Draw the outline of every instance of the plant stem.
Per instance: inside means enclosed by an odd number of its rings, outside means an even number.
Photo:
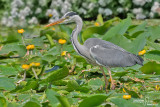
[[[33,67],[32,70],[36,79],[38,79],[38,77]]]
[[[23,34],[21,34],[22,36],[22,41],[24,46],[25,46],[24,37],[23,39]]]
[[[53,47],[55,44],[52,38],[49,34],[46,34],[46,36],[49,42],[51,47]]]

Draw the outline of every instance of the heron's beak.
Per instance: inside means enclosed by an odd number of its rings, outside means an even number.
[[[60,23],[65,22],[63,21],[67,18],[61,18],[63,19],[59,19],[59,20],[49,24],[44,27],[49,27]]]

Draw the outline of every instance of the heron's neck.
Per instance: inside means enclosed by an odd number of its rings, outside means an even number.
[[[83,23],[81,18],[79,17],[77,17],[75,21],[76,23],[76,27],[73,31],[72,33],[71,40],[75,50],[76,50],[77,53],[83,56],[84,56],[85,48],[84,46],[80,44],[78,40],[78,36],[82,29]]]

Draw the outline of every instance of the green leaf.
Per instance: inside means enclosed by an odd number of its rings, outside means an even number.
[[[103,87],[103,81],[101,79],[97,78],[95,79],[93,79],[89,80],[88,85],[91,86],[92,90],[96,90],[100,88],[102,85]]]
[[[103,18],[101,14],[98,14],[96,22],[99,22],[102,26],[104,23],[103,22]]]
[[[132,35],[140,31],[144,31],[146,26],[147,22],[143,22],[143,23],[130,29],[129,30],[129,34]]]
[[[0,77],[0,89],[3,89],[9,91],[14,90],[16,87],[14,83],[13,79],[11,79],[4,77]]]
[[[157,50],[160,50],[160,44],[158,43],[154,43],[148,40],[147,41],[147,45],[152,47],[153,48]]]
[[[95,107],[103,103],[110,95],[110,93],[106,95],[104,94],[105,95],[101,94],[92,95],[82,101],[79,105],[79,107]]]
[[[24,87],[20,90],[17,91],[19,92],[23,92],[29,90],[33,89],[31,90],[33,90],[37,88],[38,86],[38,82],[36,81],[30,80],[32,81],[28,81],[25,87]]]
[[[75,90],[80,87],[79,84],[74,80],[70,80],[72,81],[68,81],[67,86],[69,91],[70,90]]]
[[[33,44],[36,46],[43,47],[44,43],[43,44],[43,39],[41,38],[36,37],[38,38],[33,38],[32,43]]]
[[[138,35],[137,39],[136,37],[135,40],[132,41],[131,44],[127,44],[126,46],[128,46],[128,51],[135,54],[138,54],[139,50],[140,52],[144,47],[146,43],[146,37],[148,36],[148,32],[143,32],[145,33],[140,33],[142,34]],[[122,40],[122,42],[123,42],[123,41]]]
[[[26,53],[27,51],[25,46],[16,44],[7,44],[3,46],[0,52],[0,55],[6,54],[10,54],[8,53],[16,51],[17,52],[19,56],[23,57]]]
[[[42,61],[43,60],[49,63],[53,62],[56,58],[52,55],[45,55],[42,57]]]
[[[158,26],[152,26],[151,28],[150,26],[148,30],[150,35],[149,38],[150,41],[154,42],[155,40],[160,38],[160,29],[159,31],[160,27]]]
[[[113,75],[116,76],[121,77],[127,74],[129,72],[123,72],[125,71],[121,72],[117,72]]]
[[[50,72],[46,74],[43,78],[43,81],[48,81],[46,82],[51,81],[49,82],[54,81],[55,81],[65,78],[67,75],[68,77],[69,71],[68,69],[65,65],[64,67],[53,72]]]
[[[150,51],[145,54],[145,58],[155,61],[156,61],[160,62],[160,51],[158,50],[152,50],[154,51]]]
[[[106,33],[107,29],[111,26],[113,22],[117,20],[117,18],[113,18],[115,19],[112,19],[108,21],[105,22],[103,26],[96,27],[94,26],[95,27],[90,27],[83,31],[82,36],[82,40],[83,42],[89,38],[90,38],[94,35],[92,34],[98,34],[102,35]]]
[[[40,107],[42,106],[37,103],[38,102],[31,101],[27,101],[29,102],[25,103],[23,107]]]
[[[57,107],[59,105],[59,101],[56,96],[58,96],[60,95],[51,89],[48,89],[46,92],[47,99],[48,99],[50,104],[51,104],[52,107]]]
[[[7,104],[6,99],[2,97],[0,97],[0,107],[8,107]]]
[[[131,24],[131,20],[132,19],[129,18],[125,19],[117,25],[113,27],[103,36],[103,40],[109,40],[113,37],[117,35],[123,35],[127,30]]]
[[[160,75],[160,64],[158,64],[154,61],[155,62],[149,62],[144,65],[141,69],[141,71],[145,74],[153,74],[154,73],[156,75]]]
[[[132,103],[134,102],[130,100],[126,100],[122,98],[112,98],[111,101],[112,102],[119,107],[143,107],[143,105],[142,104]]]
[[[2,65],[0,65],[0,72],[4,75],[10,76],[13,75],[17,75],[18,72],[15,68]]]
[[[71,107],[69,101],[68,103],[68,99],[66,97],[62,96],[57,96],[57,97],[60,102],[62,106],[63,107]]]

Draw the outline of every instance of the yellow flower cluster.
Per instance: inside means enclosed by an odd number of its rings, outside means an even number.
[[[33,45],[29,45],[25,48],[28,50],[32,50],[36,47]]]
[[[61,56],[66,56],[67,51],[63,51],[62,53],[61,51]]]
[[[54,26],[52,29],[53,30],[55,30]]]
[[[139,52],[138,55],[144,55],[146,52],[146,50],[143,50]]]
[[[23,64],[22,67],[23,69],[28,70],[30,67],[31,66],[27,64]]]
[[[64,39],[59,39],[58,42],[60,44],[65,44],[66,42],[66,40]]]
[[[36,67],[40,66],[40,63],[33,62],[29,64],[24,64],[23,63],[22,68],[26,70],[31,69],[29,68],[35,66]]]
[[[19,28],[18,33],[22,33],[20,34],[24,33],[24,29],[20,29]]]
[[[131,99],[131,95],[123,95],[123,99],[128,99],[126,100]]]
[[[101,25],[97,22],[95,22],[94,24],[95,26],[99,26]]]

